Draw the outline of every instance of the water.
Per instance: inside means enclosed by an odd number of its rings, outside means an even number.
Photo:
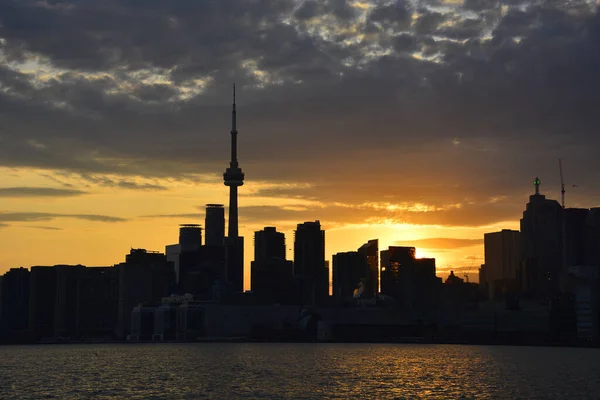
[[[600,399],[600,349],[433,345],[297,344],[211,343],[207,344],[57,345],[0,347],[0,399],[40,399],[49,398],[74,399],[319,399],[475,398],[482,399]]]

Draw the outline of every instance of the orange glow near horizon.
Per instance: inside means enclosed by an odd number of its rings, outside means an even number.
[[[14,267],[39,265],[76,264],[91,266],[110,266],[123,261],[130,248],[142,248],[164,252],[165,246],[177,242],[179,223],[196,223],[204,225],[203,208],[206,203],[227,204],[228,190],[219,182],[210,183],[158,182],[167,186],[166,190],[133,190],[89,184],[75,180],[66,180],[66,187],[87,187],[84,195],[48,197],[0,196],[0,243],[4,243],[0,256],[0,274]],[[485,232],[496,230],[500,227],[461,227],[396,223],[389,219],[358,223],[344,223],[343,219],[356,220],[356,208],[342,207],[343,214],[335,216],[338,222],[333,222],[321,217],[321,223],[326,232],[326,257],[330,262],[334,253],[355,250],[370,239],[379,239],[380,251],[395,245],[410,245],[416,247],[417,257],[435,258],[438,276],[445,277],[452,270],[460,271],[460,277],[468,271],[471,281],[476,280],[478,269],[483,257],[483,245],[479,241]],[[293,232],[297,223],[318,219],[311,217],[313,211],[322,215],[324,204],[290,198],[240,197],[240,234],[245,237],[245,289],[250,289],[250,263],[253,258],[253,233],[265,226],[275,226],[287,236],[288,259],[293,259]],[[4,187],[22,188],[25,181],[29,187],[56,188],[56,183],[43,177],[48,171],[0,169]],[[477,241],[460,247],[435,247],[437,243],[421,246],[417,244],[434,238],[457,238],[453,240]],[[282,219],[267,212],[258,216],[247,214],[248,207],[253,210],[269,207],[285,212],[298,213],[298,217]],[[383,205],[389,212],[386,218],[405,212],[406,206]],[[251,182],[242,189],[250,193],[261,187],[258,182]],[[427,204],[421,204],[418,212],[429,212]],[[105,222],[104,217],[124,219],[116,222]],[[501,227],[514,228],[515,223],[508,222]]]

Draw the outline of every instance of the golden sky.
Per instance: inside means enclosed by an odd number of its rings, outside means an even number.
[[[238,97],[239,162],[247,178],[239,192],[240,233],[245,236],[246,289],[254,231],[273,225],[285,234],[291,249],[295,224],[319,219],[326,230],[326,258],[337,252],[354,250],[369,239],[380,239],[380,250],[392,245],[413,245],[420,256],[436,258],[439,277],[454,269],[474,280],[483,258],[483,233],[516,228],[538,175],[542,181],[541,192],[551,198],[560,198],[559,158],[563,159],[568,207],[592,207],[600,204],[600,187],[595,176],[600,169],[597,100],[600,89],[600,58],[595,56],[600,45],[600,16],[597,1],[329,0],[301,0],[141,2],[63,0],[0,3],[0,273],[12,267],[57,264],[112,265],[122,261],[131,247],[164,251],[165,245],[177,242],[179,223],[204,223],[204,204],[229,202],[221,177],[229,161],[231,83],[236,81]]]
[[[149,190],[107,187],[72,177],[41,170],[3,168],[0,172],[4,186],[14,190],[0,192],[0,218],[6,226],[0,230],[0,243],[4,244],[0,256],[0,272],[19,266],[66,264],[81,264],[89,266],[112,265],[122,261],[131,247],[163,251],[166,244],[177,243],[179,223],[204,223],[203,208],[204,203],[227,203],[228,188],[220,183],[174,182],[138,178],[127,181],[140,187],[147,185]],[[470,273],[470,279],[475,280],[482,255],[482,236],[484,232],[502,228],[517,228],[516,222],[480,227],[448,227],[432,225],[417,225],[383,220],[359,223],[352,220],[353,209],[348,207],[346,218],[352,222],[344,223],[344,214],[331,215],[336,219],[330,221],[319,211],[327,207],[317,204],[315,216],[320,217],[326,232],[326,251],[328,260],[336,252],[355,250],[368,239],[379,238],[381,250],[391,245],[412,245],[418,248],[417,256],[437,258],[438,275],[444,276],[452,269]],[[269,219],[267,215],[246,216],[244,210],[253,207],[284,207],[294,211],[315,208],[311,201],[286,198],[240,196],[240,231],[246,238],[245,258],[246,264],[245,288],[249,290],[249,263],[253,258],[252,233],[266,226],[275,226],[286,234],[289,259],[293,258],[293,230],[296,223],[305,221]],[[241,189],[241,195],[255,193],[270,186],[249,180]],[[386,207],[395,212],[395,207],[389,203]],[[165,190],[153,189],[164,184]],[[428,212],[427,207],[421,206],[423,212]],[[406,205],[397,205],[398,210]],[[35,189],[27,192],[26,187]]]

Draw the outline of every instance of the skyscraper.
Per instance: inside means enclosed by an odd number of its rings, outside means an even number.
[[[436,277],[436,272],[435,259],[431,258],[423,258],[419,259],[415,258],[416,250],[414,247],[403,247],[391,246],[386,250],[381,251],[381,294],[393,297],[403,309],[424,309],[433,307],[435,303],[435,298],[440,279]]]
[[[285,235],[281,232],[277,232],[275,227],[266,227],[261,231],[255,232],[254,241],[254,254],[255,252],[254,260],[258,262],[264,262],[274,258],[284,260],[286,259]]]
[[[224,246],[225,228],[224,206],[220,204],[206,204],[205,225],[205,245],[210,246]]]
[[[557,201],[548,199],[540,194],[539,187],[542,183],[537,177],[534,182],[535,188],[535,194],[530,196],[530,200],[520,222],[522,258],[523,262],[521,274],[522,284],[526,292],[539,300],[548,301],[560,292],[560,277],[563,261],[563,248],[562,227],[563,209]]]
[[[379,291],[379,254],[378,239],[371,239],[357,250],[368,267],[368,276],[365,283],[363,294],[366,297],[375,297]]]
[[[244,238],[239,236],[238,227],[238,203],[237,199],[238,187],[243,185],[245,175],[239,166],[237,159],[237,142],[236,115],[235,90],[235,83],[233,89],[232,121],[231,138],[231,156],[230,167],[225,170],[224,177],[224,184],[230,188],[229,209],[228,234],[226,241],[227,249],[227,266],[226,273],[227,281],[231,284],[234,291],[243,292],[244,262],[243,252],[244,246]]]
[[[502,298],[502,293],[515,292],[518,288],[517,274],[520,266],[521,256],[521,252],[520,247],[521,239],[519,231],[509,230],[506,229],[499,232],[487,233],[484,236],[485,276],[488,292],[488,298],[492,299],[497,298]]]
[[[333,296],[340,298],[356,297],[357,298],[372,298],[376,296],[379,290],[379,262],[378,239],[370,240],[356,251],[352,252],[339,253],[333,256]]]
[[[266,227],[261,231],[255,232],[254,239],[254,245],[255,253],[254,260],[251,264],[251,288],[258,301],[265,303],[287,303],[293,299],[290,298],[293,274],[293,263],[286,260],[285,234],[277,232],[275,227]]]
[[[329,275],[325,260],[325,231],[321,229],[320,220],[312,222],[306,222],[302,224],[298,224],[295,232],[294,253],[294,274],[304,280],[306,300],[314,304],[322,304],[329,297]]]

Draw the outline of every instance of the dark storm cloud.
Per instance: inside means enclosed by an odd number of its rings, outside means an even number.
[[[0,223],[7,222],[21,222],[44,221],[48,221],[63,218],[68,218],[77,219],[95,222],[123,222],[127,219],[116,217],[103,215],[89,214],[69,214],[53,213],[31,212],[0,212]]]
[[[65,197],[80,196],[88,193],[80,190],[71,189],[47,188],[43,187],[7,187],[3,188],[0,188],[0,198],[5,197]]]
[[[584,184],[585,194],[600,200],[591,172],[600,168],[595,152],[600,141],[596,133],[600,61],[600,19],[584,1],[530,3],[514,1],[472,0],[459,7],[431,1],[414,8],[408,0],[373,7],[364,18],[349,1],[308,1],[296,8],[292,1],[105,1],[82,0],[57,2],[7,1],[0,3],[0,82],[0,165],[57,169],[84,174],[113,174],[176,178],[198,172],[218,174],[227,164],[230,81],[238,81],[240,159],[249,179],[277,182],[313,182],[323,191],[306,190],[296,195],[330,201],[359,202],[380,199],[434,203],[481,201],[496,196],[525,196],[532,175],[556,177],[556,158],[568,159],[569,174]],[[42,63],[46,73],[31,74],[33,58]],[[125,188],[134,181],[126,177],[110,184]],[[195,84],[203,87],[201,95],[194,91]]]

